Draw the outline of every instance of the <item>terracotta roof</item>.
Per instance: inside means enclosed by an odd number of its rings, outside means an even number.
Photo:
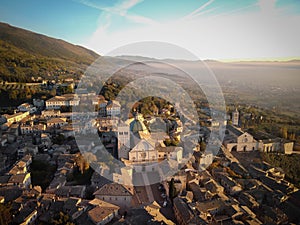
[[[180,147],[173,146],[161,147],[159,146],[155,148],[159,151],[157,152],[175,152],[180,150]]]
[[[56,96],[52,98],[47,100],[47,102],[54,102],[61,101],[65,101],[65,98],[64,98],[60,96]]]
[[[38,212],[35,209],[25,208],[22,210],[21,210],[19,214],[14,218],[14,222],[19,223],[17,224],[22,224],[31,217],[34,217],[32,216]]]
[[[179,212],[184,221],[188,222],[194,217],[193,213],[189,210],[188,206],[181,198],[177,197],[173,200],[174,208],[175,206],[178,212]]]
[[[26,113],[27,112],[19,112],[11,115],[5,114],[4,113],[4,117],[6,117],[6,119],[14,118],[14,117],[22,115]]]
[[[126,187],[120,184],[116,183],[108,183],[110,184],[106,184],[94,193],[94,195],[109,196],[132,196],[132,195]]]
[[[32,156],[28,154],[24,156],[21,160],[22,161],[27,163],[27,162],[32,160]]]
[[[107,104],[107,108],[118,107],[120,107],[121,106],[119,102],[117,101],[113,101],[115,100],[112,101]]]
[[[107,208],[103,208],[99,206],[98,206],[94,208],[88,212],[88,216],[89,216],[91,220],[97,224],[102,221],[107,217],[114,213],[114,212],[116,209]]]
[[[19,197],[22,193],[22,188],[21,188],[17,186],[9,186],[5,187],[0,187],[0,196],[4,196],[6,202],[8,202],[14,200]]]
[[[102,206],[100,207],[104,208],[119,209],[120,207],[110,203],[103,201],[99,199],[96,198],[90,201],[89,202],[90,205],[98,206]]]
[[[140,151],[141,149],[146,151],[150,151],[155,149],[155,147],[147,140],[142,139],[141,141],[137,143],[137,144],[130,152]]]
[[[220,199],[214,199],[214,200],[203,202],[196,202],[196,207],[199,212],[208,212],[210,211],[218,208],[218,209],[224,206],[224,202]]]
[[[65,101],[78,100],[78,96],[75,94],[67,94],[60,96],[56,96],[46,101],[46,102],[50,102]]]
[[[12,175],[9,180],[9,183],[23,183],[25,181],[27,174],[15,174],[17,175]]]
[[[227,125],[226,129],[233,133],[233,134],[237,136],[242,136],[240,135],[244,134],[242,131],[235,127],[231,125]]]
[[[52,118],[48,120],[47,119],[47,123],[65,123],[66,121],[66,119],[64,118]]]

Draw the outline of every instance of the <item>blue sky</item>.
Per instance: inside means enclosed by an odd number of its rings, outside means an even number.
[[[181,46],[193,52],[201,58],[224,59],[269,58],[300,57],[300,48],[298,42],[300,38],[300,0],[189,0],[185,1],[179,0],[25,0],[0,0],[0,21],[50,36],[63,39],[72,43],[85,46],[103,54],[112,50],[116,47],[139,41],[163,41]]]
[[[90,36],[97,27],[97,22],[100,15],[99,10],[70,0],[24,0],[0,0],[0,21],[9,23],[13,25],[58,38],[61,38],[74,43],[81,43]]]

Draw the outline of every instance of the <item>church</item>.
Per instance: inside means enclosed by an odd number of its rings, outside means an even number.
[[[155,163],[165,160],[174,160],[180,163],[182,159],[182,147],[171,146],[165,147],[164,141],[168,136],[165,132],[159,135],[150,133],[149,129],[145,126],[143,115],[139,113],[135,113],[133,118],[119,125],[117,133],[118,141],[118,158],[127,164],[136,165],[144,164]]]

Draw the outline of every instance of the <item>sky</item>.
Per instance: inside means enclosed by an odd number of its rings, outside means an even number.
[[[250,59],[291,59],[300,57],[300,0],[294,0],[167,0],[25,0],[0,0],[0,21],[19,27],[27,29],[89,48],[103,55],[121,46],[142,41],[158,41],[177,45],[191,52],[201,59],[231,60]],[[160,52],[156,56],[160,58]]]

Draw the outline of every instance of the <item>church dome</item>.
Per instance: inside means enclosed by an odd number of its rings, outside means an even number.
[[[143,132],[141,133],[148,134],[149,132],[143,121],[143,118],[140,113],[139,115],[136,115],[134,120],[130,123],[130,131],[135,134],[136,133]]]
[[[148,129],[147,128],[143,122],[139,120],[133,120],[130,124],[130,131],[134,133],[142,132],[144,133],[148,133]]]

